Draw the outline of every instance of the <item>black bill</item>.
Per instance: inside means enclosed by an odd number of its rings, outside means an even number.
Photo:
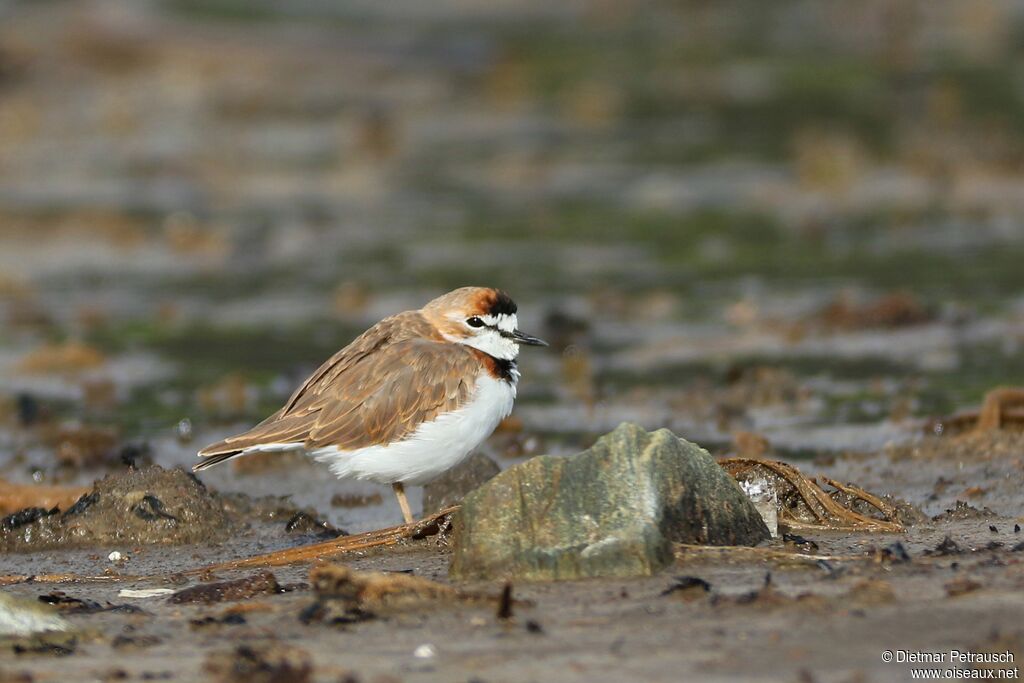
[[[502,334],[520,344],[538,346],[548,346],[548,343],[541,339],[524,333],[518,330],[516,330],[511,333],[504,333]]]

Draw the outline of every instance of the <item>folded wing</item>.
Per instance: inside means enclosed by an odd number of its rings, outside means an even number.
[[[464,405],[474,390],[479,361],[471,349],[435,338],[434,328],[414,312],[386,319],[369,330],[322,365],[292,396],[283,408],[249,431],[228,438],[204,448],[199,454],[204,460],[193,469],[200,470],[261,447],[271,450],[335,446],[342,450],[352,450],[371,445],[392,443],[411,435],[419,425]]]

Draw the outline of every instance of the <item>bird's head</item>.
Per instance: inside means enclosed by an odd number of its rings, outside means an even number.
[[[548,346],[543,340],[517,330],[517,306],[509,296],[500,290],[483,287],[464,287],[445,294],[428,303],[421,311],[437,328],[441,335],[449,341],[470,346],[501,360],[512,360],[517,357],[520,345]]]

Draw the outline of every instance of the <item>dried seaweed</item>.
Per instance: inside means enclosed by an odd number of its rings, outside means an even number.
[[[778,461],[736,457],[723,460],[719,463],[728,473],[740,482],[756,478],[767,478],[776,488],[779,504],[779,521],[792,529],[816,529],[900,532],[905,529],[898,519],[896,508],[877,497],[851,484],[843,484],[822,476],[823,483],[835,490],[827,493],[814,479],[808,478],[791,465]],[[878,512],[879,516],[872,516],[853,508],[865,504]]]

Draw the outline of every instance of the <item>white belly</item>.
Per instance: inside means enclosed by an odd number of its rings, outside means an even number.
[[[401,441],[382,446],[372,446],[344,452],[335,447],[319,448],[308,453],[318,461],[328,464],[331,471],[340,478],[352,478],[385,483],[400,482],[411,485],[424,485],[459,463],[494,431],[500,421],[511,413],[516,393],[515,385],[483,374],[477,379],[475,391],[467,404],[455,411],[438,416],[435,420],[421,424],[412,435]]]

